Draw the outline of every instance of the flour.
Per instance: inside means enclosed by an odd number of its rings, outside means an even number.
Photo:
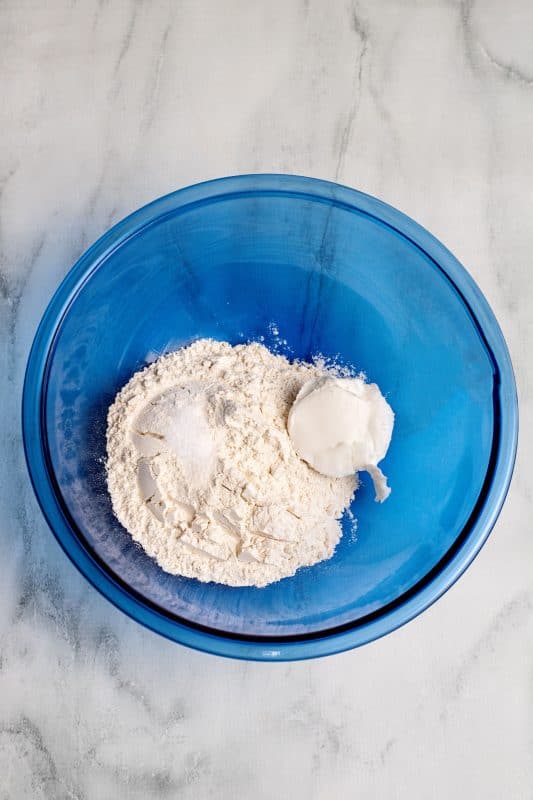
[[[117,396],[108,413],[107,448],[108,485],[115,514],[137,542],[166,572],[236,586],[262,586],[294,574],[297,569],[331,557],[342,534],[340,520],[357,487],[357,477],[329,478],[315,471],[296,455],[285,426],[291,404],[305,382],[333,372],[322,364],[292,363],[257,343],[233,347],[227,343],[204,339],[164,357],[134,375]]]

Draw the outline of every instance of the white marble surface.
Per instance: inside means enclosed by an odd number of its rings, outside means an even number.
[[[512,800],[533,799],[533,478],[528,453],[533,431],[533,282],[531,278],[533,177],[533,7],[530,1],[366,0],[356,3],[315,0],[187,0],[182,2],[109,0],[4,0],[0,5],[1,134],[0,161],[1,446],[0,791],[1,798],[182,798],[322,800],[329,797]],[[25,361],[34,331],[51,293],[78,255],[112,223],[156,196],[205,178],[250,171],[287,171],[339,180],[381,197],[410,214],[440,237],[470,269],[497,313],[512,352],[521,396],[521,449],[509,499],[486,548],[458,584],[428,612],[393,635],[357,651],[315,662],[278,665],[240,663],[194,653],[162,639],[126,618],[89,587],[63,555],[41,517],[27,479],[21,447],[19,403]]]

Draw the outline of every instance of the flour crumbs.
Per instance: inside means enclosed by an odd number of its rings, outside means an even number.
[[[330,558],[342,534],[340,519],[351,502],[358,483],[356,473],[341,478],[323,475],[298,456],[287,430],[287,420],[292,404],[306,382],[339,375],[323,363],[292,362],[257,343],[233,346],[225,342],[203,339],[160,359],[133,376],[116,397],[108,413],[107,444],[107,477],[114,513],[136,541],[169,573],[236,586],[264,586],[294,574],[297,569]]]

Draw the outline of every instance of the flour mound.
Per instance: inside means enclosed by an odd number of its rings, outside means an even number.
[[[341,536],[340,518],[350,503],[357,486],[357,477],[330,478],[316,472],[297,456],[287,434],[287,418],[292,403],[305,381],[333,372],[322,364],[292,363],[257,343],[236,346],[203,338],[190,346],[163,357],[135,375],[118,394],[108,413],[107,446],[107,479],[115,515],[146,552],[167,572],[234,586],[263,586],[294,574],[298,568],[330,558]]]

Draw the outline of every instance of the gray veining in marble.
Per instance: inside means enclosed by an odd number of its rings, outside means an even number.
[[[531,278],[533,179],[533,5],[527,0],[361,0],[357,3],[315,0],[48,0],[4,0],[0,5],[0,69],[3,101],[0,105],[0,283],[1,381],[0,550],[2,561],[0,632],[0,797],[18,798],[184,798],[273,798],[467,798],[531,800],[533,793],[533,484],[528,448],[533,442],[533,282]],[[124,617],[83,581],[48,531],[29,486],[21,448],[19,404],[25,362],[35,328],[53,290],[78,255],[113,222],[158,195],[199,180],[248,171],[283,171],[335,179],[386,199],[428,227],[467,265],[498,315],[513,356],[521,398],[521,444],[513,488],[492,537],[467,574],[428,612],[396,633],[363,649],[321,661],[284,665],[247,664],[205,656],[168,643]]]

